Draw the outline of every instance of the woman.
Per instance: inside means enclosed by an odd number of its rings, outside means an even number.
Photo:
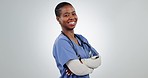
[[[60,35],[57,38],[54,44],[53,49],[53,55],[55,59],[57,66],[61,74],[60,78],[89,78],[89,74],[92,73],[94,69],[101,65],[101,60],[100,56],[96,50],[89,44],[86,38],[81,35],[77,34],[74,34],[74,29],[77,23],[78,18],[74,8],[70,3],[66,2],[61,2],[56,6],[55,11],[56,18],[60,25],[61,25],[62,31]]]

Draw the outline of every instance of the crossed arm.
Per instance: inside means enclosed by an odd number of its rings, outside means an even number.
[[[70,61],[66,63],[67,67],[69,68],[71,72],[77,75],[84,75],[92,73],[94,69],[100,66],[101,64],[101,57],[99,56],[100,57],[96,56],[93,56],[93,57],[86,59],[81,59],[81,62],[79,59],[71,60]]]

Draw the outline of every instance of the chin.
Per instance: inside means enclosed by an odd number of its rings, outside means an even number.
[[[67,30],[74,30],[75,27],[71,28],[67,28]]]
[[[69,30],[74,30],[74,28],[70,28]]]

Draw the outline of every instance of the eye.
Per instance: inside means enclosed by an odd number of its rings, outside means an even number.
[[[76,13],[72,13],[72,15],[76,15]]]
[[[68,17],[70,15],[68,14],[64,14],[64,17]]]

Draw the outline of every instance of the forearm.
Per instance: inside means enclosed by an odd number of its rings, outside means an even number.
[[[67,63],[66,64],[71,71],[72,72],[77,75],[85,75],[89,74],[93,72],[93,69],[88,67],[84,64],[79,61],[78,59],[74,60],[71,60]]]
[[[84,64],[90,68],[93,68],[94,69],[100,66],[101,64],[101,57],[100,55],[97,59],[96,57],[98,56],[93,56],[93,57],[86,59],[81,59]]]

